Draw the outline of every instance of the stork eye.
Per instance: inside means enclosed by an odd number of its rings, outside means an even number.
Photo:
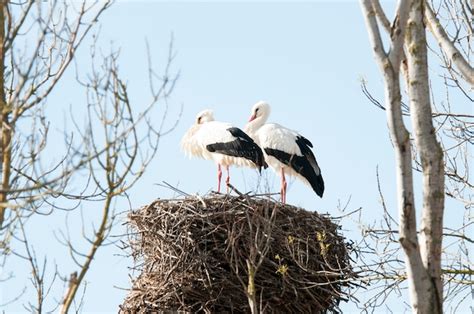
[[[201,122],[202,117],[199,117],[197,121],[199,125]]]
[[[256,108],[255,111],[255,113],[257,113],[259,109],[260,108]]]

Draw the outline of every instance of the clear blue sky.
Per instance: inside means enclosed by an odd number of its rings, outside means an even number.
[[[99,45],[106,51],[111,44],[121,48],[120,69],[127,78],[133,104],[138,108],[148,100],[145,39],[149,40],[154,64],[160,69],[164,65],[170,34],[174,33],[176,54],[174,70],[181,70],[181,76],[169,103],[172,107],[167,124],[172,125],[183,104],[183,114],[175,131],[163,138],[157,158],[153,161],[142,181],[130,194],[131,205],[136,208],[159,197],[164,198],[172,196],[171,192],[154,184],[166,181],[189,193],[204,194],[215,188],[215,165],[209,161],[185,158],[179,148],[179,140],[187,128],[192,124],[196,113],[205,108],[213,108],[216,119],[243,127],[249,116],[251,107],[257,100],[267,100],[272,106],[271,120],[295,129],[312,141],[326,184],[325,198],[319,199],[306,185],[295,181],[289,185],[288,202],[308,209],[338,215],[336,208],[339,201],[344,202],[351,198],[349,208],[363,207],[363,216],[370,222],[381,216],[381,207],[378,198],[375,172],[379,165],[385,196],[392,214],[396,216],[395,196],[394,156],[387,132],[385,114],[369,103],[360,90],[360,77],[366,78],[375,96],[383,99],[381,76],[373,58],[359,5],[356,1],[296,3],[175,3],[118,1],[102,18]],[[100,251],[88,274],[84,312],[116,312],[126,293],[116,287],[129,288],[128,271],[131,260],[121,256],[118,248],[111,246]],[[83,106],[83,93],[70,76],[49,100],[50,119],[59,121],[70,104],[76,107]],[[255,187],[258,177],[252,170],[236,168],[232,172],[232,182],[243,192]],[[54,240],[52,229],[60,227],[65,221],[62,214],[55,225],[45,218],[32,228],[42,237]],[[62,248],[51,245],[49,258],[55,258],[61,270],[67,273],[75,269]],[[0,302],[8,300],[28,282],[19,274],[9,289],[1,288]],[[87,41],[78,53],[80,65],[87,66],[88,45]],[[279,179],[268,169],[266,175],[276,192],[279,188]],[[345,236],[356,237],[359,232],[353,225],[345,225]],[[84,209],[84,216],[93,215],[100,207]],[[6,308],[7,312],[22,311],[17,303]],[[72,216],[69,223],[79,225],[78,216]],[[352,304],[342,306],[348,311],[356,309]],[[124,233],[120,226],[113,234]],[[390,8],[396,4],[389,1]]]

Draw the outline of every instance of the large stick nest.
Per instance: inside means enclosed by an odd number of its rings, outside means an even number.
[[[250,303],[263,312],[311,313],[337,311],[339,302],[347,298],[348,287],[355,276],[351,269],[349,253],[353,249],[338,232],[339,226],[327,216],[263,198],[240,196],[211,196],[204,198],[193,197],[175,200],[158,200],[129,214],[130,236],[129,246],[140,274],[133,282],[133,286],[121,307],[122,312],[180,311],[221,313],[226,312],[250,312]]]

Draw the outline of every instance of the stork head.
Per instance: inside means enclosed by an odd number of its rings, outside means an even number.
[[[259,118],[263,121],[266,121],[270,113],[270,108],[269,104],[265,101],[259,101],[252,107],[251,114],[249,121],[250,122],[254,120]]]
[[[206,123],[204,122],[214,121],[213,111],[208,109],[202,111],[197,114],[195,124],[201,124]]]

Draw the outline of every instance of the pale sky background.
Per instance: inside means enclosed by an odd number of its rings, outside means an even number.
[[[321,167],[326,186],[324,198],[320,200],[308,186],[296,181],[289,184],[288,203],[321,212],[339,215],[336,209],[339,202],[345,203],[350,198],[349,209],[363,208],[363,217],[369,223],[380,217],[382,210],[377,193],[376,168],[378,164],[383,188],[390,213],[396,217],[394,155],[387,131],[385,114],[370,103],[360,91],[360,78],[366,78],[375,97],[383,99],[382,79],[373,57],[359,4],[355,1],[289,3],[177,3],[133,1],[119,1],[102,16],[99,45],[108,52],[110,45],[121,48],[120,69],[127,79],[133,105],[138,108],[148,101],[145,40],[149,41],[154,65],[160,70],[165,63],[169,40],[172,32],[177,55],[172,69],[181,73],[175,90],[168,102],[170,109],[168,124],[172,126],[183,104],[183,111],[178,125],[173,132],[162,139],[158,154],[140,183],[129,193],[132,207],[137,208],[154,200],[173,196],[172,192],[155,184],[166,181],[189,193],[205,194],[216,186],[216,169],[212,162],[196,159],[188,160],[179,149],[179,141],[200,110],[207,108],[213,109],[216,119],[243,127],[248,119],[251,107],[256,101],[267,100],[272,106],[271,120],[298,131],[313,142],[317,159]],[[87,277],[84,312],[116,312],[126,293],[122,288],[129,288],[128,268],[132,262],[114,245],[100,250]],[[49,259],[55,259],[61,271],[68,274],[75,269],[62,249],[54,247],[53,229],[63,225],[66,214],[59,214],[53,219],[46,217],[33,220],[30,232],[38,241],[48,239]],[[59,121],[70,104],[76,108],[84,105],[84,91],[77,87],[71,74],[49,100],[48,107],[51,119]],[[233,168],[232,183],[242,191],[249,191],[257,185],[257,175],[253,170]],[[7,286],[0,286],[0,304],[20,293],[23,286],[30,284],[21,273],[27,269],[22,267],[15,275],[16,279]],[[88,67],[89,40],[78,52],[80,66]],[[356,239],[360,233],[353,224],[343,225],[345,237]],[[270,169],[265,174],[275,191],[279,191],[279,178]],[[4,308],[8,312],[22,312],[21,304],[15,303]],[[96,208],[84,208],[84,215],[91,217],[101,209],[99,204]],[[402,310],[400,299],[388,302],[393,311]],[[340,306],[347,312],[358,311],[352,303]],[[79,217],[69,217],[70,225],[80,225]],[[113,233],[119,235],[125,231],[119,224]],[[387,4],[391,12],[396,3],[390,0]],[[358,297],[363,303],[365,295],[361,293]],[[61,296],[57,289],[55,296]]]

